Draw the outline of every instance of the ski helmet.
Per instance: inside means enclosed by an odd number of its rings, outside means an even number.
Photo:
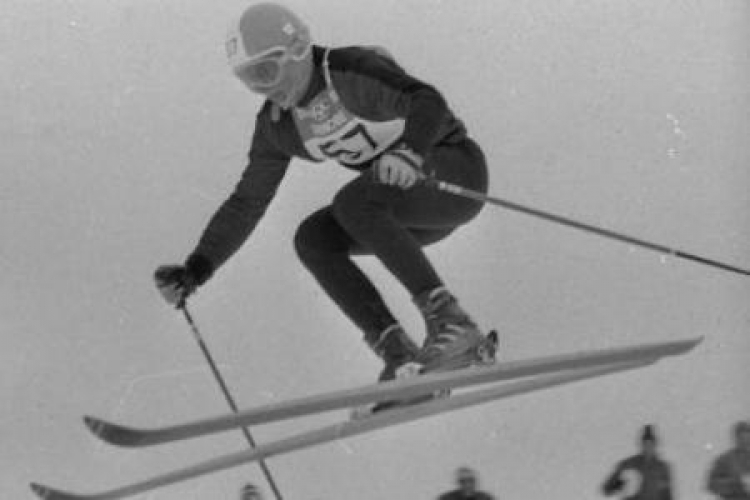
[[[311,46],[309,31],[306,25],[290,10],[276,3],[258,3],[247,8],[237,21],[230,26],[226,43],[226,49],[229,63],[235,73],[252,86],[268,87],[280,81],[284,64],[290,59],[301,60],[307,55]]]

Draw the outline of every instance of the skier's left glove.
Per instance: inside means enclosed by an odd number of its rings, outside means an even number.
[[[197,254],[194,254],[189,257],[184,265],[171,264],[158,267],[154,274],[154,278],[158,289],[165,300],[171,305],[178,307],[182,307],[189,296],[194,293],[197,288],[208,280],[213,273],[213,266],[207,258]]]
[[[397,147],[387,151],[374,161],[372,169],[376,181],[386,185],[397,186],[403,189],[409,189],[418,181],[424,177],[422,166],[424,162],[422,157],[407,146],[403,145]]]

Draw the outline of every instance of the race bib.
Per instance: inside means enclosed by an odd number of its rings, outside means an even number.
[[[344,164],[355,165],[365,163],[384,151],[398,140],[404,129],[405,121],[400,119],[378,122],[363,119],[352,114],[343,106],[340,99],[333,88],[328,87],[311,101],[307,107],[294,109],[294,117],[296,125],[306,149],[313,158],[319,161],[333,159]]]

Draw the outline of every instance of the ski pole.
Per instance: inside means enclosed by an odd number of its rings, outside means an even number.
[[[577,221],[547,212],[532,208],[491,196],[456,185],[429,177],[425,177],[424,181],[427,185],[451,194],[503,207],[507,209],[523,213],[563,225],[572,227],[608,238],[635,245],[666,254],[728,271],[745,275],[750,275],[750,270],[748,270],[697,255],[647,241],[613,231]]]
[[[186,301],[184,299],[178,304],[178,308],[182,311],[194,337],[211,369],[212,372],[232,412],[237,413],[239,410],[232,395],[213,358],[192,316],[187,307]],[[264,460],[260,460],[259,465],[277,500],[283,500],[280,490],[278,488],[269,468]],[[241,429],[247,441],[251,448],[256,448],[257,445],[252,435],[247,427],[242,427]]]

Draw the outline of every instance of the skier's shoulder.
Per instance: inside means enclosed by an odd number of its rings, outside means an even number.
[[[267,158],[277,160],[286,160],[290,156],[288,152],[290,145],[294,140],[294,127],[290,113],[282,109],[277,105],[267,98],[256,114],[251,147],[250,154],[257,158]]]
[[[353,75],[367,76],[379,79],[386,78],[390,75],[406,73],[389,50],[382,46],[360,45],[352,45],[327,49],[327,57],[329,68],[332,74],[347,73]]]
[[[390,50],[383,46],[377,45],[346,45],[348,46],[326,47],[317,48],[324,53],[326,52],[329,62],[332,66],[341,65],[354,65],[377,61],[382,62],[384,61],[396,64],[396,60]]]

